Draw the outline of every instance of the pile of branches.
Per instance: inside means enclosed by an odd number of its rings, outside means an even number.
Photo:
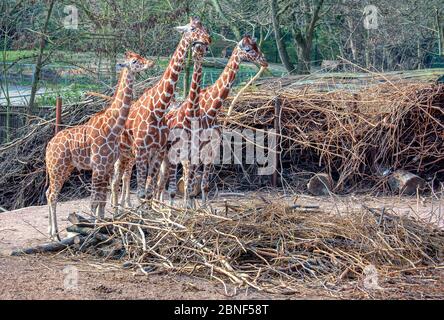
[[[46,203],[45,193],[47,183],[45,161],[45,152],[47,143],[54,136],[55,124],[55,110],[46,119],[34,117],[29,117],[28,124],[17,132],[18,139],[0,146],[0,205],[3,209],[12,210],[28,206]],[[62,129],[84,123],[95,113],[102,110],[108,106],[109,102],[99,97],[87,96],[83,102],[63,106],[62,121]],[[79,173],[76,175],[72,175],[63,188],[63,195],[67,198],[86,196],[89,186],[83,181],[88,180],[89,174]],[[136,84],[135,89],[135,97],[141,94],[144,89],[155,82],[158,78],[151,78]],[[110,90],[104,93],[111,96],[114,92]],[[79,189],[79,184],[87,187]]]
[[[444,260],[444,232],[434,225],[395,215],[388,210],[367,207],[349,208],[340,213],[324,211],[314,206],[290,205],[259,198],[247,203],[234,205],[226,202],[216,209],[200,209],[193,211],[174,208],[163,208],[123,210],[116,218],[101,221],[95,225],[79,215],[71,214],[69,220],[74,224],[66,230],[81,234],[68,248],[71,253],[81,252],[98,256],[109,262],[117,261],[122,266],[139,270],[146,274],[164,272],[179,272],[221,282],[228,293],[232,287],[250,287],[262,291],[281,294],[294,294],[308,288],[324,288],[338,295],[348,287],[361,288],[363,295],[366,290],[390,294],[402,289],[404,284],[409,281],[409,274],[426,270],[439,272]],[[425,284],[436,279],[437,273],[418,279]],[[384,286],[390,286],[389,290],[383,291]]]
[[[401,168],[413,172],[432,184],[444,181],[444,85],[387,80],[379,85],[367,85],[359,90],[341,89],[343,82],[335,86],[328,79],[318,80],[312,85],[304,80],[299,85],[278,84],[282,79],[262,84],[254,90],[247,91],[238,98],[231,115],[227,119],[227,127],[231,129],[253,128],[263,130],[274,128],[275,104],[280,104],[280,158],[282,167],[281,178],[288,182],[288,186],[300,186],[301,174],[311,175],[318,172],[328,172],[336,182],[334,192],[359,191],[370,187],[378,191],[387,187],[387,174]],[[8,144],[0,146],[0,209],[8,210],[45,203],[46,176],[44,159],[46,145],[54,134],[54,114],[50,114],[48,119],[34,119],[21,129],[20,138]],[[108,105],[108,99],[87,96],[84,102],[64,107],[62,120],[65,127],[84,123],[90,116]],[[258,181],[251,181],[250,176],[264,184],[270,183],[256,174],[257,166],[224,165],[219,173],[220,183],[226,186],[257,185]],[[62,190],[61,199],[69,199],[87,195],[89,190],[89,172],[72,174]],[[142,91],[156,81],[157,77],[136,84],[134,97],[138,97]],[[107,91],[104,96],[111,96],[113,91]]]
[[[251,90],[239,97],[230,116],[226,118],[227,128],[238,129],[250,128],[264,130],[274,128],[275,116],[279,116],[281,159],[283,166],[296,172],[328,172],[337,182],[335,191],[354,191],[370,186],[379,189],[386,186],[386,175],[400,168],[418,175],[424,179],[436,183],[444,180],[444,84],[388,81],[357,90],[342,90],[324,91],[319,89],[319,84],[299,86],[284,86],[278,90],[271,90],[269,85],[261,86],[255,90]],[[276,104],[280,106],[280,114],[276,115]],[[275,88],[282,87],[273,81]]]

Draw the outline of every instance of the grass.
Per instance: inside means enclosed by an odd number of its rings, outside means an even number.
[[[37,54],[37,50],[15,50],[11,51],[6,51],[6,57],[5,62],[16,62],[20,60],[28,60],[33,57]],[[3,51],[0,57],[0,58],[0,59],[3,63]]]
[[[95,78],[87,75],[79,75],[57,76],[55,72],[68,66],[85,66],[91,62],[98,64],[98,58],[95,52],[83,52],[57,51],[53,53],[50,64],[45,66],[43,70],[48,72],[50,78],[43,77],[39,84],[40,87],[45,87],[50,93],[37,96],[36,101],[38,105],[51,105],[55,104],[56,96],[61,95],[64,100],[74,102],[80,100],[84,91],[102,91],[109,82],[106,77],[102,79],[103,83],[98,83]],[[9,79],[9,83],[19,86],[31,86],[33,68],[24,64],[33,64],[38,50],[12,50],[6,52],[6,63],[18,62],[8,71]],[[213,66],[212,56],[206,59],[211,66],[204,66],[203,87],[206,87],[214,83],[223,70],[224,61],[222,59],[222,66]],[[238,75],[234,84],[236,86],[248,80],[258,71],[257,67],[251,64],[241,64]],[[157,63],[157,70],[162,70],[166,68],[170,59],[169,57],[150,57]],[[178,89],[181,92],[183,80],[184,72],[182,72]],[[108,62],[102,60],[102,65]],[[4,57],[0,56],[0,63]]]
[[[62,88],[56,85],[51,85],[47,87],[50,92],[36,97],[36,103],[42,106],[55,105],[57,96],[62,97],[64,103],[72,103],[77,102],[81,100],[85,91],[99,91],[103,88],[97,84],[82,84],[74,83],[69,85]]]

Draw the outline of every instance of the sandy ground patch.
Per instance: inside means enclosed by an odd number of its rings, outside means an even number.
[[[225,296],[223,287],[212,282],[193,277],[176,274],[161,274],[146,276],[134,271],[120,269],[113,266],[103,267],[100,261],[83,257],[68,257],[64,255],[41,255],[22,257],[9,257],[10,250],[47,242],[48,206],[35,206],[12,211],[0,213],[0,299],[232,299],[274,299],[329,298],[328,294],[321,292],[315,295],[285,296],[269,295],[252,290],[238,290],[233,297]],[[365,196],[329,197],[313,197],[305,195],[289,195],[251,192],[234,196],[227,194],[220,194],[217,201],[212,202],[215,208],[227,201],[233,203],[262,198],[283,201],[289,204],[314,205],[343,214],[352,208],[359,208],[364,205],[369,207],[388,210],[400,215],[405,215],[432,222],[444,227],[444,202],[430,197],[418,199],[414,197],[381,197],[377,198]],[[58,210],[59,229],[63,230],[68,224],[67,217],[70,212],[88,213],[89,199],[67,201],[59,203]],[[73,266],[79,270],[79,279],[77,288],[72,290],[65,289],[64,282],[66,278],[64,271],[67,266]],[[234,288],[230,288],[230,294],[234,294]],[[109,215],[111,210],[107,207]]]

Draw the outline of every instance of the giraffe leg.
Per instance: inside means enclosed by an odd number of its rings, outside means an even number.
[[[171,164],[167,157],[165,157],[162,162],[160,169],[158,183],[158,188],[156,191],[156,198],[162,202],[164,201],[164,192],[166,188],[166,187],[168,183],[168,189],[169,195],[170,205],[174,205],[173,204],[172,198],[173,199],[175,195],[175,187],[174,189],[174,193],[173,197],[171,193],[172,187],[172,183],[176,182],[171,180],[171,170],[176,167],[175,166]]]
[[[170,205],[174,207],[174,202],[177,192],[177,168],[178,168],[177,164],[172,164],[170,163],[168,170],[169,180],[169,184],[168,188]]]
[[[147,157],[140,154],[139,153],[136,157],[137,179],[137,196],[139,200],[140,204],[146,200],[146,184],[148,172],[148,162],[149,164]]]
[[[107,173],[103,170],[98,170],[93,170],[92,181],[91,204],[91,210],[94,215],[96,219],[104,219],[104,210],[106,203],[106,193],[109,177]]]
[[[60,241],[60,237],[58,233],[57,218],[56,213],[57,201],[58,191],[55,190],[60,188],[53,186],[55,185],[50,185],[47,191],[46,190],[46,195],[49,208],[49,224],[48,231],[50,239],[54,241],[56,239]]]
[[[183,192],[183,204],[184,208],[191,208],[191,206],[189,200],[189,180],[190,174],[189,176],[190,170],[190,162],[188,161],[184,161],[182,162],[183,170],[183,181],[184,185]]]
[[[103,176],[103,178],[102,185],[100,189],[99,198],[98,216],[102,221],[105,217],[105,209],[107,201],[107,196],[108,186],[110,179],[110,174],[108,173]]]
[[[124,166],[124,170],[122,178],[122,190],[120,202],[123,206],[125,208],[129,208],[133,207],[131,202],[130,193],[130,185],[132,169],[134,165],[134,161],[132,160],[128,160]]]
[[[122,183],[122,186],[120,195],[120,199],[118,201],[122,207],[127,208],[131,208],[132,206],[130,195],[130,184],[132,169],[134,164],[134,160],[123,159],[119,159],[120,163],[118,164],[116,162],[115,168],[115,173],[113,181],[117,186],[121,179]],[[118,195],[116,191],[117,187],[113,186],[113,195],[117,199],[112,201],[117,201]],[[121,175],[117,176],[117,171]],[[116,168],[117,165],[120,167]]]
[[[210,164],[206,164],[203,166],[202,179],[201,184],[202,202],[202,206],[205,207],[207,203],[208,194],[209,190],[209,178],[211,169],[211,165]]]
[[[198,165],[192,164],[190,167],[188,175],[188,195],[191,208],[195,208],[196,206],[196,201],[195,188],[197,183],[198,169]]]
[[[156,180],[157,182],[158,175],[160,170],[161,162],[163,158],[161,155],[154,155],[151,160],[149,165],[148,174],[145,186],[146,193],[146,198],[148,201],[152,199],[154,192],[154,187]]]
[[[112,207],[117,208],[119,204],[118,198],[119,188],[120,181],[121,181],[124,169],[124,164],[122,160],[118,159],[115,163],[114,167],[114,171],[113,178],[111,184],[111,203]],[[122,193],[123,191],[123,186],[122,188]]]
[[[50,168],[47,168],[49,179],[49,186],[46,192],[46,195],[49,208],[49,225],[48,232],[51,240],[56,240],[56,239],[60,241],[60,237],[58,233],[57,216],[56,212],[58,195],[63,186],[64,182],[71,173],[74,167],[69,166],[67,167],[62,165]]]
[[[163,201],[163,192],[164,192],[167,181],[167,171],[168,167],[166,159],[163,159],[160,169],[159,176],[157,183],[157,188],[155,191],[155,198],[160,201]]]

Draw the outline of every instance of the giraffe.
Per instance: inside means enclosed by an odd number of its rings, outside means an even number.
[[[125,62],[120,65],[122,68],[116,90],[111,103],[109,107],[95,114],[84,124],[60,131],[50,140],[46,148],[46,166],[49,179],[49,187],[46,193],[49,209],[49,234],[51,238],[60,240],[58,233],[56,211],[57,197],[64,183],[74,168],[92,171],[91,209],[96,218],[103,218],[106,199],[106,190],[111,172],[118,155],[118,147],[119,139],[129,112],[135,74],[141,71],[154,66],[154,62],[144,58],[135,53],[128,51],[125,56]]]
[[[158,83],[145,91],[141,97],[131,106],[129,117],[125,125],[125,130],[122,136],[120,146],[121,156],[116,163],[112,185],[112,206],[117,207],[119,202],[118,195],[118,187],[121,179],[122,185],[120,204],[125,207],[131,206],[129,194],[129,186],[132,168],[136,163],[137,175],[137,194],[139,201],[151,200],[154,187],[154,182],[157,177],[161,162],[165,153],[169,130],[164,115],[174,96],[177,81],[183,65],[185,56],[190,45],[204,44],[208,46],[212,40],[198,17],[190,18],[189,24],[175,28],[183,34],[179,44],[174,53],[165,72]]]
[[[209,189],[209,178],[212,160],[214,157],[211,146],[220,134],[211,134],[220,131],[217,122],[217,116],[225,100],[229,93],[236,76],[237,72],[242,61],[250,61],[264,67],[269,66],[263,54],[258,47],[255,39],[249,35],[245,35],[238,43],[234,49],[230,58],[224,70],[216,82],[211,86],[201,90],[199,98],[199,131],[200,140],[199,143],[200,159],[203,163],[201,186],[202,194],[202,204],[205,205]],[[198,176],[197,170],[200,166],[195,166],[191,169],[195,172],[187,172],[190,181],[186,182],[184,177],[184,184],[188,186],[188,192],[187,196],[195,196],[190,193],[194,189]],[[175,195],[176,189],[176,185],[170,181],[169,188],[170,197]],[[163,189],[167,179],[168,178],[164,177],[160,180],[163,184],[159,186],[160,193]],[[162,175],[170,174],[169,180],[174,175],[167,170],[163,170]],[[190,202],[194,205],[194,201]]]
[[[191,162],[190,156],[194,152],[190,150],[193,148],[191,129],[192,131],[194,125],[199,123],[199,96],[201,87],[202,71],[202,63],[207,47],[203,45],[198,45],[193,47],[193,54],[194,66],[191,85],[187,99],[176,108],[171,109],[166,115],[167,123],[170,133],[168,140],[167,151],[162,163],[161,170],[160,181],[158,182],[157,197],[162,197],[163,191],[166,182],[165,179],[167,174],[162,172],[169,170],[169,179],[170,183],[174,188],[176,185],[176,174],[179,161],[183,167],[184,177],[188,177],[184,181],[188,182],[189,173],[195,173],[194,166]],[[186,156],[172,162],[168,153],[171,149],[171,145],[177,145],[180,144],[178,151],[186,150]],[[185,185],[185,191],[184,202],[188,199],[187,195],[191,192]],[[170,191],[170,195],[171,205],[174,200],[175,192],[175,188],[174,191]]]

